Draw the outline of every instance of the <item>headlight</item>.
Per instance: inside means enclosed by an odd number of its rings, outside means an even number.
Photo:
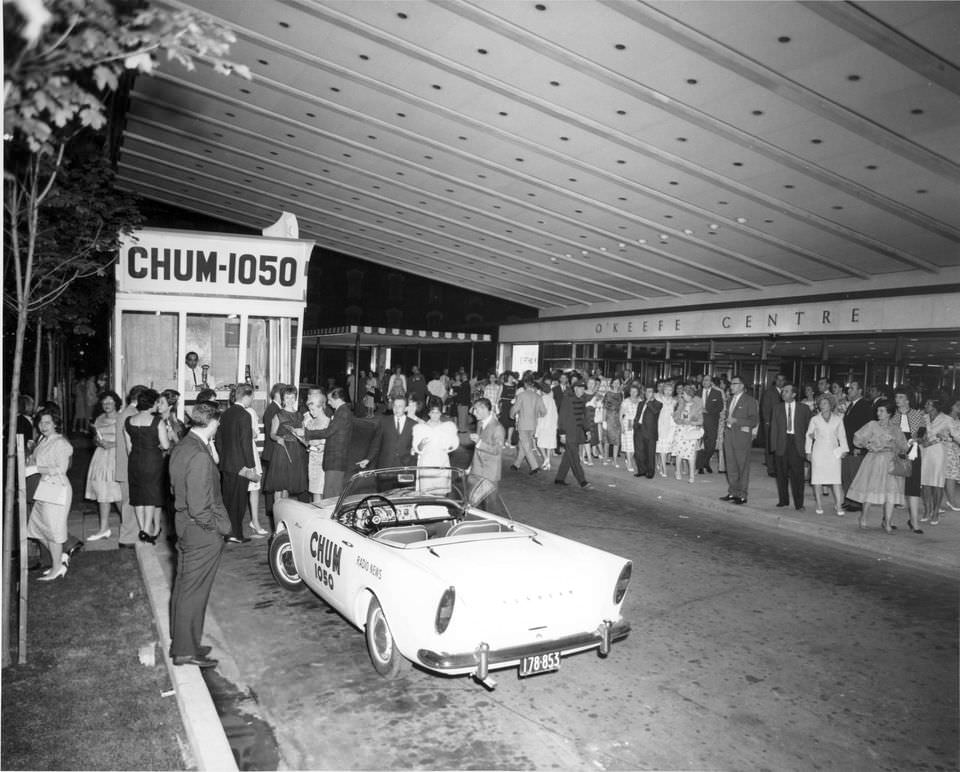
[[[632,562],[627,562],[621,571],[615,586],[613,597],[614,603],[618,604],[623,600],[632,575]]]
[[[443,594],[438,605],[435,623],[435,628],[438,634],[444,633],[448,626],[452,616],[455,602],[455,589],[451,585]]]

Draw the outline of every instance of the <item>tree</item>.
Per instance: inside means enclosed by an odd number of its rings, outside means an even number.
[[[68,152],[79,140],[88,141],[108,125],[107,101],[127,74],[149,74],[163,61],[174,61],[191,70],[196,58],[207,62],[219,72],[250,77],[248,69],[223,59],[235,39],[233,32],[194,12],[162,9],[127,0],[4,0],[5,79],[4,84],[5,155],[4,186],[4,304],[16,317],[15,348],[7,392],[9,398],[6,477],[4,502],[3,597],[3,665],[10,662],[9,636],[13,522],[15,506],[15,427],[26,329],[31,317],[58,301],[73,282],[108,270],[117,252],[119,235],[138,224],[134,203],[113,192],[111,169],[102,151],[93,156]],[[71,227],[61,227],[67,217]]]

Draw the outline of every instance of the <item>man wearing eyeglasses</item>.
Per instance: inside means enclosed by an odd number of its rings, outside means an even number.
[[[728,494],[720,499],[743,506],[747,501],[750,470],[750,453],[755,432],[759,424],[759,407],[757,401],[751,396],[745,393],[745,386],[741,377],[736,375],[731,378],[730,385],[732,396],[727,411],[727,416],[724,426],[724,451],[728,484]]]

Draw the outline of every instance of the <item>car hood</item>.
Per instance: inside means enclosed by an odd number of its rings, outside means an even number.
[[[482,539],[433,541],[428,549],[407,550],[408,556],[447,585],[455,587],[458,605],[484,612],[483,617],[500,619],[506,626],[513,621],[527,629],[532,625],[551,625],[564,616],[576,625],[575,619],[582,612],[594,618],[601,608],[613,611],[612,595],[617,576],[626,560],[583,544],[555,537],[549,542],[545,535],[533,537],[511,534]]]

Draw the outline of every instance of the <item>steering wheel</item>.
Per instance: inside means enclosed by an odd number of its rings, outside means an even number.
[[[380,524],[371,522],[373,515],[373,502],[381,503],[387,506],[392,511],[393,519],[396,522],[398,515],[395,505],[389,499],[382,495],[378,494],[371,494],[359,501],[354,512],[358,512],[362,509],[367,510],[367,515],[364,519],[364,526],[379,530]]]

